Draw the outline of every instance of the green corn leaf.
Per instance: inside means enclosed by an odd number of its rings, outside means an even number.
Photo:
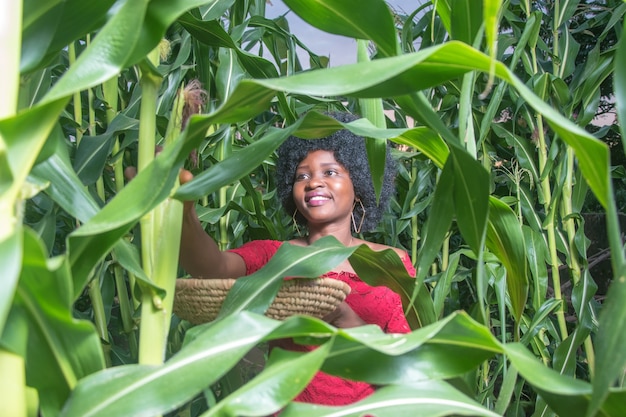
[[[435,259],[448,232],[452,223],[455,208],[450,202],[450,196],[454,191],[454,175],[452,163],[452,158],[449,158],[442,171],[435,189],[433,202],[430,211],[431,215],[427,219],[422,238],[422,243],[418,255],[418,263],[416,266],[417,271],[416,278],[418,282],[422,282],[426,276],[432,263]]]
[[[3,235],[3,239],[0,242],[0,265],[3,265],[4,276],[3,281],[3,291],[0,292],[0,330],[4,329],[5,324],[10,310],[15,290],[17,286],[23,257],[23,250],[22,239],[23,229],[20,227],[16,227],[11,234]]]
[[[283,243],[279,249],[264,267],[252,274],[237,280],[229,292],[217,318],[225,317],[242,310],[248,310],[258,313],[264,313],[271,303],[280,286],[286,277],[316,278],[327,272],[348,258],[357,248],[346,247],[339,242],[332,235],[318,240],[309,246],[305,247]]]
[[[329,0],[286,0],[285,4],[306,22],[326,32],[358,39],[372,40],[376,45],[379,53],[383,56],[393,56],[398,54],[398,45],[394,22],[391,12],[385,2],[377,0],[347,0],[340,2]],[[360,13],[355,13],[356,9]]]
[[[97,179],[101,176],[105,165],[111,153],[112,148],[120,133],[138,129],[138,120],[129,118],[122,114],[118,114],[107,128],[106,132],[100,135],[94,136],[83,136],[75,154],[74,161],[74,169],[76,173],[81,179],[84,185],[90,185],[95,183]]]
[[[439,168],[443,168],[450,152],[446,144],[437,133],[427,127],[418,127],[411,129],[392,139],[393,142],[406,145],[414,148],[420,151],[435,163]]]
[[[451,148],[451,156],[454,175],[454,182],[453,199],[458,226],[464,238],[475,253],[479,253],[484,234],[487,226],[488,212],[489,188],[488,173],[483,166],[464,151]]]
[[[107,13],[115,1],[109,0],[94,2],[86,2],[79,0],[29,0],[28,5],[24,10],[23,23],[21,62],[21,73],[29,72],[43,65],[70,43],[99,28],[106,20]]]
[[[28,321],[28,347],[24,355],[27,365],[26,372],[27,384],[38,389],[42,408],[46,415],[56,415],[79,379],[104,368],[104,361],[100,341],[91,323],[83,320],[77,320],[72,317],[71,282],[64,274],[62,262],[58,259],[48,265],[47,254],[36,236],[27,229],[24,234],[24,259],[15,301]]]
[[[343,329],[335,339],[329,356],[324,363],[322,371],[339,376],[380,385],[389,384],[409,384],[426,380],[450,378],[461,375],[501,350],[501,346],[488,330],[473,320],[466,313],[454,313],[444,319],[408,334],[396,335],[384,334],[377,326],[365,326],[349,329]]]
[[[390,417],[416,415],[416,410],[419,410],[419,416],[426,417],[436,417],[448,415],[495,417],[499,415],[483,407],[472,399],[458,391],[445,381],[429,381],[405,386],[393,386],[383,387],[367,398],[354,404],[341,407],[319,406],[301,403],[291,403],[280,415],[286,417],[320,417],[324,416],[349,417],[359,417],[365,415],[374,415],[380,417]]]
[[[162,366],[130,365],[114,367],[91,375],[81,380],[73,392],[60,415],[66,417],[75,416],[86,417],[120,415],[147,416],[158,415],[174,409],[188,400],[216,381],[241,359],[248,351],[266,335],[276,328],[280,323],[267,318],[248,314],[239,314],[203,327],[203,331]],[[176,389],[172,389],[172,381],[176,381]]]
[[[260,140],[233,153],[230,157],[219,163],[212,166],[198,175],[191,181],[181,186],[176,193],[174,197],[183,200],[191,200],[200,198],[213,192],[223,186],[228,185],[239,178],[247,175],[255,169],[277,149],[280,145],[285,140],[296,131],[300,123],[297,123],[285,129],[275,129],[271,130]]]
[[[178,20],[193,37],[204,44],[209,46],[229,48],[234,50],[242,66],[255,78],[263,78],[278,77],[278,72],[271,62],[263,58],[245,51],[238,46],[223,28],[218,21],[206,20],[201,20],[196,18],[190,13],[184,13]]]
[[[506,344],[504,348],[505,353],[520,374],[547,403],[552,411],[561,416],[584,417],[590,402],[592,389],[590,384],[579,379],[573,379],[544,366],[536,357],[520,344]],[[612,417],[622,416],[626,409],[626,389],[614,389],[607,393],[606,400],[601,403],[597,410],[601,410],[601,415]]]
[[[64,157],[61,152],[52,156],[34,167],[31,173],[32,176],[42,181],[47,180],[49,184],[45,191],[55,202],[72,216],[82,222],[86,222],[98,212],[99,206],[83,186],[81,181],[73,170],[69,162],[68,158]]]
[[[437,13],[448,33],[452,33],[451,22],[451,16],[452,12],[450,4],[450,0],[431,0]]]
[[[524,311],[528,294],[528,266],[526,261],[524,236],[519,222],[512,210],[504,203],[492,196],[489,199],[489,218],[486,245],[488,249],[498,257],[507,271],[506,283],[512,311],[510,311],[518,324]]]
[[[475,41],[480,29],[483,24],[483,5],[481,1],[463,0],[449,0],[451,15],[451,30],[450,32],[452,39],[461,41],[469,45],[473,45]]]
[[[379,252],[375,252],[365,245],[360,245],[350,258],[350,262],[359,277],[365,282],[372,286],[386,286],[400,295],[407,320],[413,330],[434,323],[437,319],[432,301],[426,288],[416,289],[416,285],[422,285],[409,275],[402,261],[394,250],[388,249]],[[413,293],[417,293],[417,299],[413,300]]]
[[[596,353],[597,357],[595,373],[593,384],[593,393],[587,414],[588,417],[594,415],[608,394],[611,387],[626,365],[626,352],[622,348],[626,342],[626,312],[623,307],[626,302],[626,270],[621,239],[619,235],[619,224],[612,204],[607,210],[607,226],[612,256],[613,276],[610,290],[604,303],[600,318],[600,328],[596,340]],[[626,73],[623,66],[626,61],[626,44],[622,39],[619,44],[615,60],[615,94],[617,102],[618,118],[622,120],[626,114],[624,106],[626,95]],[[620,123],[620,132],[625,132],[623,127]],[[623,142],[625,152],[626,146]]]
[[[325,344],[311,352],[304,354],[297,352],[286,351],[276,348],[272,350],[271,355],[263,371],[247,384],[222,400],[214,407],[201,416],[205,417],[227,415],[269,415],[281,410],[298,394],[302,391],[313,377],[330,351],[330,344]]]
[[[525,224],[522,228],[524,236],[524,241],[526,245],[526,255],[532,278],[532,300],[533,308],[538,311],[546,297],[548,282],[547,264],[546,260],[548,256],[548,249],[543,235],[527,226]]]
[[[381,191],[383,186],[386,161],[387,145],[387,141],[383,139],[366,138],[366,148],[370,171],[377,202],[379,201]],[[371,99],[359,99],[359,106],[363,117],[367,119],[375,126],[382,129],[386,127],[385,115],[384,113],[382,99],[378,98]],[[364,40],[357,40],[357,62],[367,62],[370,60],[368,55],[367,44]]]

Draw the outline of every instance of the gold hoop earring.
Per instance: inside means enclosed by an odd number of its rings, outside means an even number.
[[[295,231],[296,231],[298,236],[302,236],[302,234],[298,226],[298,223],[296,219],[298,212],[297,207],[294,212],[292,217],[292,221],[294,226]]]
[[[361,233],[361,231],[363,224],[365,216],[366,211],[362,202],[360,199],[358,199],[354,201],[353,210],[351,214],[352,222],[354,230],[357,234]],[[361,205],[362,215],[358,228],[357,229],[354,213],[354,209],[356,208],[356,204],[357,202]]]

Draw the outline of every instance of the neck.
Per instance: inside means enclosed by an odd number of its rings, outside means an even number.
[[[345,230],[332,232],[330,231],[310,231],[309,235],[306,238],[307,243],[311,244],[323,237],[328,236],[333,236],[341,243],[345,246],[351,246],[354,241],[354,239],[351,233],[350,229]]]

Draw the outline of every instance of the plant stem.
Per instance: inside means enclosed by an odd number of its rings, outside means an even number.
[[[142,291],[141,306],[141,323],[140,332],[139,363],[146,364],[159,364],[163,362],[165,341],[164,326],[165,318],[161,317],[160,303],[157,299],[153,305],[153,294],[148,291]],[[142,71],[141,80],[142,95],[140,113],[138,160],[138,171],[145,169],[154,158],[156,141],[156,112],[158,93],[160,82],[158,78],[148,71]],[[141,217],[140,221],[141,237],[141,254],[143,268],[147,276],[154,281],[154,246],[155,242],[154,227],[154,210]],[[159,52],[156,48],[149,55],[148,59],[154,64],[158,63]]]
[[[117,292],[117,296],[120,308],[120,315],[124,332],[128,338],[129,348],[132,357],[136,360],[138,353],[138,345],[136,335],[134,331],[135,324],[131,307],[130,300],[124,277],[123,269],[116,261],[113,266],[113,271]],[[103,94],[107,104],[106,114],[107,122],[110,125],[118,112],[118,102],[119,96],[117,84],[117,77],[113,77],[103,84]],[[121,157],[117,157],[113,163],[116,193],[120,192],[124,186],[123,165]],[[119,138],[115,138],[112,153],[115,158],[119,152]],[[111,254],[115,262],[115,253]]]
[[[412,264],[417,266],[417,259],[419,236],[419,232],[418,227],[419,227],[417,215],[414,215],[411,219],[411,230],[412,234],[411,245]],[[418,170],[414,159],[411,159],[411,182],[408,189],[412,189],[414,184],[417,180]],[[417,199],[417,195],[411,202],[410,207],[412,209]]]
[[[549,249],[552,279],[555,299],[562,302],[556,313],[561,337],[561,341],[566,339],[568,335],[567,327],[565,319],[565,306],[563,302],[561,290],[561,282],[559,272],[559,261],[556,244],[556,236],[554,220],[555,213],[551,206],[552,201],[550,179],[545,173],[547,162],[547,147],[544,133],[542,116],[538,113],[537,118],[537,131],[539,143],[539,165],[540,175],[543,179],[541,182],[541,190],[543,194],[543,202],[547,217],[544,226],[548,236],[548,245]]]
[[[229,242],[228,241],[228,224],[230,215],[228,214],[219,218],[219,238],[218,243],[220,250],[224,250],[228,249]],[[231,129],[231,134],[227,136],[218,144],[217,155],[217,160],[222,161],[230,155],[232,151],[232,134],[234,133]],[[220,208],[225,207],[228,203],[227,194],[228,186],[224,186],[219,189],[218,203]]]
[[[168,198],[141,219],[140,223],[142,236],[142,259],[145,272],[155,285],[165,291],[165,298],[147,288],[142,291],[139,364],[160,364],[164,361],[171,318],[177,271],[182,222],[182,202]],[[140,140],[138,169],[142,171],[154,158],[156,129],[156,106],[161,78],[148,69],[142,72],[141,82],[143,94],[140,115],[139,142]],[[157,48],[148,55],[151,63],[156,66],[159,61],[159,49]],[[179,120],[175,115],[171,120]],[[175,106],[175,112],[180,110]]]
[[[73,104],[74,120],[77,125],[75,133],[76,145],[78,146],[81,142],[83,133],[82,126],[82,103],[80,91],[73,94]],[[76,60],[75,44],[73,42],[68,45],[69,60],[70,66],[74,64]]]
[[[3,375],[0,379],[0,389],[3,394],[3,411],[4,415],[18,417],[27,417],[26,394],[25,389],[26,385],[25,378],[25,365],[23,357],[6,350],[0,348],[0,375]]]
[[[536,134],[538,142],[539,170],[539,177],[541,179],[541,191],[543,195],[543,203],[547,218],[544,227],[547,233],[551,272],[554,290],[554,297],[562,303],[556,313],[561,339],[564,341],[568,334],[565,318],[565,306],[562,299],[560,278],[558,266],[559,262],[556,245],[556,235],[554,221],[554,212],[551,208],[552,201],[550,179],[545,171],[547,164],[547,148],[544,131],[543,118],[541,114],[537,114],[536,117],[537,124],[536,129]],[[533,71],[536,75],[540,72],[537,63],[536,48],[533,44],[531,48]]]
[[[94,317],[93,318],[96,329],[103,345],[103,352],[107,367],[111,367],[110,354],[110,340],[108,334],[108,329],[106,320],[106,316],[104,312],[104,305],[99,283],[100,283],[99,277],[95,277],[88,283],[88,293],[90,300]]]

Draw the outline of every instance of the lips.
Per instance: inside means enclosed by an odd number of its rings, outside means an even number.
[[[305,201],[308,205],[312,206],[316,206],[323,205],[323,204],[331,199],[327,194],[321,193],[309,193],[305,195]]]

